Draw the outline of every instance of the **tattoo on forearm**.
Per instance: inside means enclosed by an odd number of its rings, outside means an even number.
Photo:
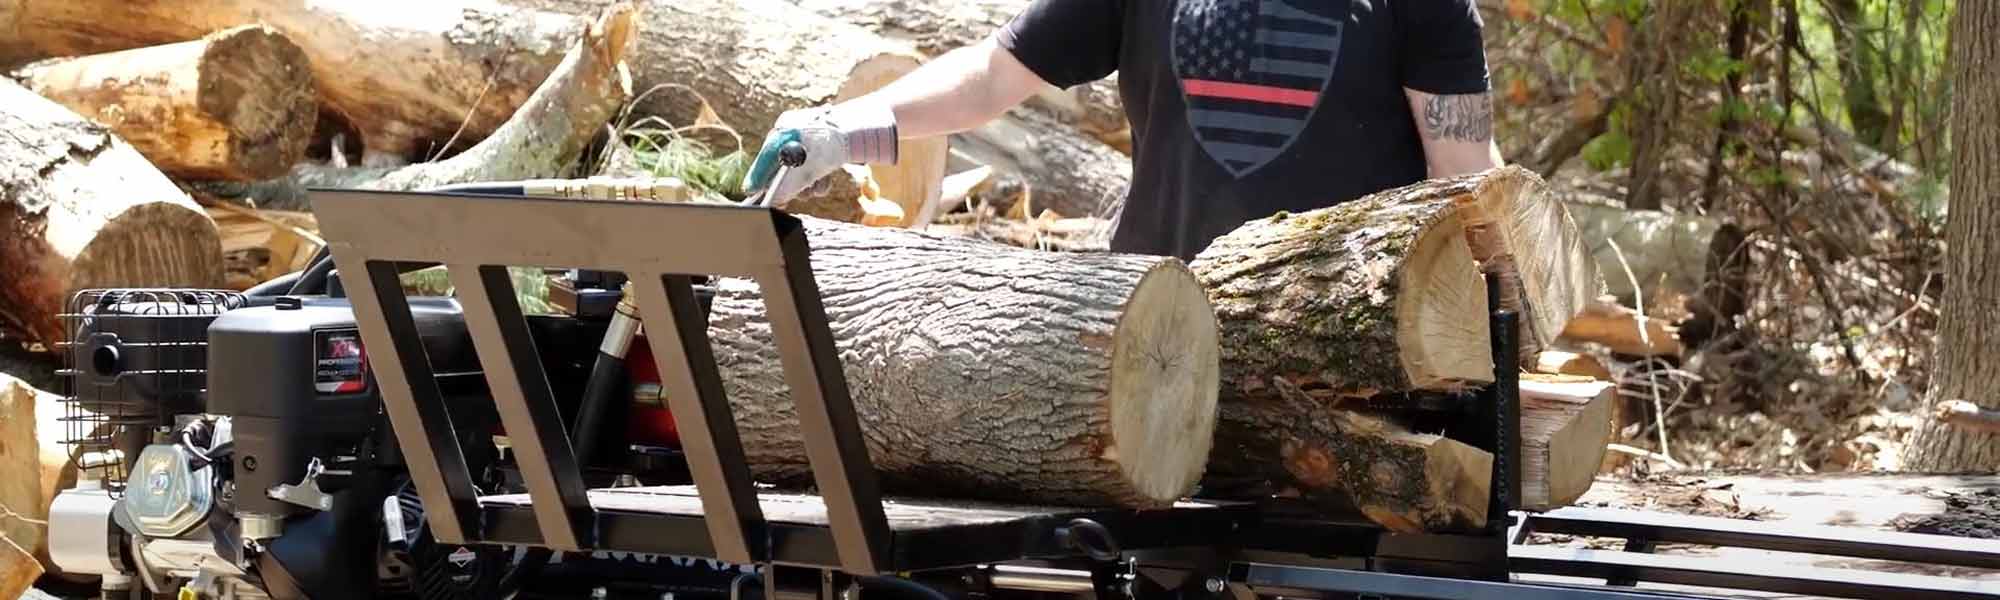
[[[1493,113],[1489,93],[1462,95],[1433,95],[1426,100],[1422,117],[1426,135],[1434,139],[1455,140],[1478,143],[1489,141],[1492,136]]]

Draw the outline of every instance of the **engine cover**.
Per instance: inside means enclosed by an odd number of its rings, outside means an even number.
[[[362,441],[375,425],[380,400],[350,302],[344,298],[310,297],[279,297],[272,305],[238,309],[219,316],[208,328],[209,349],[208,412],[232,417],[237,512],[280,517],[297,513],[301,508],[269,497],[268,491],[279,484],[300,484],[310,459]],[[427,297],[410,299],[410,313],[433,371],[443,377],[482,381],[457,300]]]

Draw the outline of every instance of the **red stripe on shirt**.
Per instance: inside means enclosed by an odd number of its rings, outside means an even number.
[[[1214,97],[1307,107],[1316,105],[1317,94],[1311,91],[1287,88],[1191,79],[1182,81],[1184,89],[1190,96]]]

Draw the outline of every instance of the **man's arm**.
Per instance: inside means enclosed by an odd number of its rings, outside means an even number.
[[[952,134],[978,127],[1024,101],[1048,84],[990,36],[978,44],[952,50],[882,88],[848,102],[857,105],[873,104],[885,106],[894,113],[900,138],[913,139]]]
[[[1432,94],[1405,88],[1427,159],[1429,177],[1438,178],[1476,172],[1498,167],[1504,164],[1493,135],[1493,113],[1490,93],[1462,94]]]

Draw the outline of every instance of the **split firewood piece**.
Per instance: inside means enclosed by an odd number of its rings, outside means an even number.
[[[898,150],[898,161],[892,165],[875,165],[870,167],[870,179],[878,188],[876,197],[890,201],[897,205],[901,214],[896,226],[922,229],[935,218],[949,154],[948,137],[938,137],[900,140]],[[920,67],[924,59],[912,52],[886,51],[858,63],[851,69],[835,97],[836,102],[851,100],[878,90]],[[879,221],[887,211],[878,210],[868,213]]]
[[[324,109],[360,133],[368,166],[393,166],[433,156],[449,142],[460,148],[485,138],[521,106],[561,59],[566,40],[574,39],[579,24],[569,16],[507,7],[489,0],[453,0],[414,2],[357,2],[194,0],[171,2],[130,2],[123,0],[70,0],[62,2],[0,1],[0,29],[16,34],[0,38],[0,64],[44,58],[115,51],[184,41],[247,23],[262,23],[285,34],[306,52]]]
[[[1679,356],[1682,350],[1678,329],[1661,319],[1647,317],[1616,303],[1607,297],[1586,305],[1583,310],[1574,316],[1561,331],[1561,339],[1570,343],[1595,343],[1605,347],[1614,353],[1632,356]]]
[[[903,229],[868,228],[806,217],[814,274],[872,461],[887,491],[1059,505],[1165,507],[1190,492],[1204,470],[1215,425],[1218,357],[1215,318],[1194,276],[1175,258],[1132,255],[1061,255]],[[724,279],[712,304],[709,333],[753,472],[766,482],[811,483],[805,451],[759,288],[750,280]]]
[[[278,177],[304,156],[318,113],[315,84],[305,52],[276,30],[260,25],[246,25],[217,32],[197,40],[82,57],[49,59],[16,70],[12,76],[37,93],[109,127],[165,173],[178,178],[248,180]]]
[[[227,287],[239,291],[287,273],[303,270],[324,242],[316,233],[316,221],[310,213],[300,212],[250,209],[226,203],[217,203],[204,206],[221,231]]]
[[[75,291],[107,287],[216,287],[224,283],[219,235],[213,221],[185,194],[135,150],[105,127],[10,81],[0,79],[0,130],[9,133],[0,137],[0,241],[0,262],[6,273],[0,277],[0,326],[14,330],[30,341],[51,345],[65,337],[58,316]]]
[[[1587,492],[1605,459],[1613,425],[1612,410],[1617,399],[1614,383],[1585,376],[1526,374],[1519,384],[1522,495],[1518,506],[1524,510],[1543,511],[1570,505]]]
[[[11,542],[0,540],[0,597],[15,598],[24,598],[35,582],[44,572],[43,566],[32,556]]]

